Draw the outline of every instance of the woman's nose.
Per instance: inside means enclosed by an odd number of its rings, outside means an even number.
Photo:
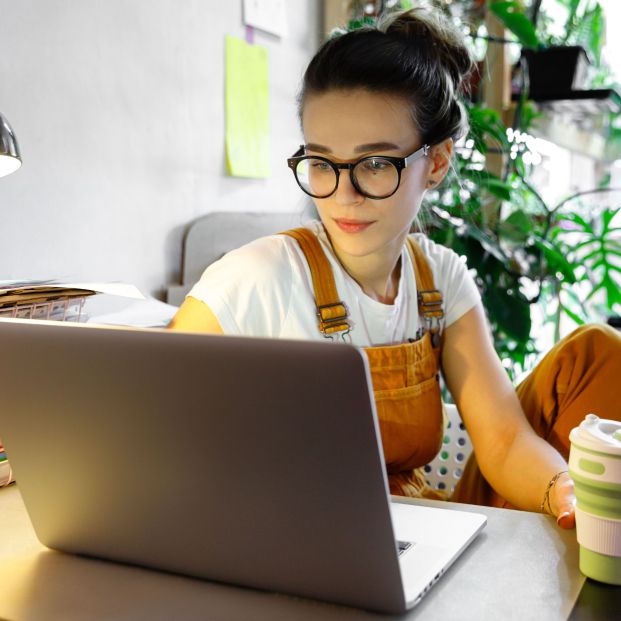
[[[364,201],[364,196],[360,194],[353,184],[348,170],[340,170],[339,182],[334,197],[337,204],[348,205],[358,203]]]

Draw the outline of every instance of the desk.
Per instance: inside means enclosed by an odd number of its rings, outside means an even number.
[[[36,539],[17,486],[0,489],[0,619],[20,621],[163,620],[255,620],[286,621],[384,619],[396,618],[344,607],[287,596],[224,585],[50,551]],[[578,549],[574,531],[561,531],[550,517],[532,513],[480,507],[469,507],[488,515],[488,524],[482,533],[433,588],[418,607],[398,619],[433,620],[533,620],[552,621],[568,619],[585,580],[578,570]],[[469,506],[418,500],[409,502],[461,509]]]

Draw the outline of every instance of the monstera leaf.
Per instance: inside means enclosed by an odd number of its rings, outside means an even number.
[[[605,295],[607,309],[612,310],[615,305],[621,305],[621,227],[613,226],[614,217],[621,212],[621,208],[604,208],[598,216],[588,220],[577,213],[564,214],[560,218],[560,223],[565,222],[571,226],[558,229],[557,236],[573,242],[572,247],[573,263],[582,265],[586,271],[586,276],[593,286],[586,299],[589,300],[602,291]]]

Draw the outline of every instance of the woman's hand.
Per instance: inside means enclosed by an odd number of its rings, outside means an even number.
[[[550,491],[550,507],[553,514],[557,519],[557,523],[561,528],[568,529],[575,528],[575,508],[576,500],[573,481],[570,477],[568,473],[563,473],[556,482]]]

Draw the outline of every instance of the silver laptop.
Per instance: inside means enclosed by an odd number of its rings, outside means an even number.
[[[39,541],[51,548],[213,580],[330,601],[395,614],[415,606],[485,525],[485,515],[390,502],[366,356],[360,349],[345,344],[188,334],[161,330],[137,330],[21,320],[0,320],[0,375],[3,386],[0,414],[0,433]]]

